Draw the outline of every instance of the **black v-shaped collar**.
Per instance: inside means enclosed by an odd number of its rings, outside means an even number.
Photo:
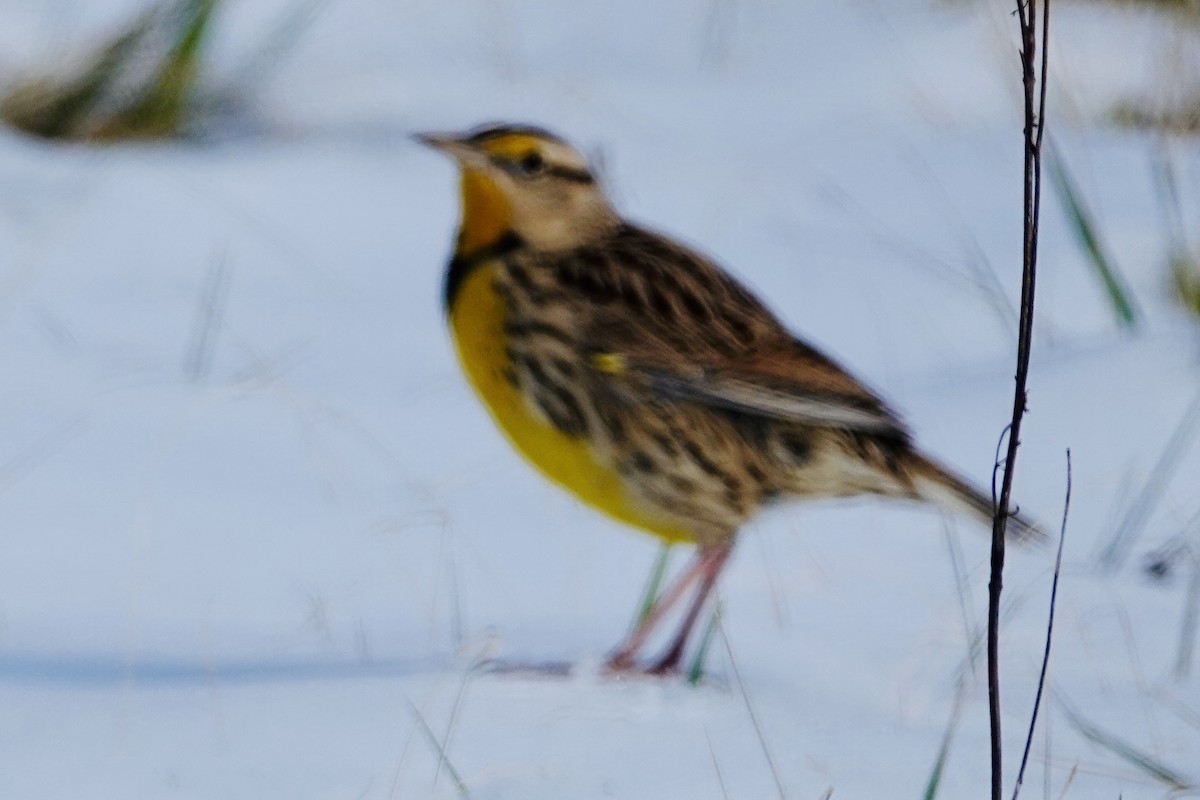
[[[443,299],[445,312],[450,313],[457,294],[466,279],[476,267],[489,260],[503,256],[522,246],[523,240],[515,232],[509,231],[492,243],[465,254],[456,254],[449,263],[445,275]]]

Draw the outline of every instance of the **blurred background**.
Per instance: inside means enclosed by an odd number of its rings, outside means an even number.
[[[1010,410],[1021,255],[1021,86],[1013,5],[995,0],[692,0],[569,4],[547,0],[0,0],[0,797],[393,798],[980,797],[988,775],[986,691],[977,646],[985,611],[987,538],[975,525],[904,505],[862,501],[779,508],[749,527],[722,586],[721,613],[700,683],[608,680],[597,667],[622,632],[659,555],[657,543],[596,516],[539,479],[506,445],[457,373],[440,306],[440,286],[458,215],[455,170],[408,135],[505,120],[546,125],[588,151],[621,210],[712,255],[768,300],[783,319],[890,397],[929,449],[986,486]],[[1200,10],[1194,2],[1055,1],[1051,24],[1049,113],[1035,351],[1015,495],[1023,511],[1059,530],[1070,447],[1074,477],[1050,688],[1024,791],[1046,797],[1156,798],[1200,793],[1200,696],[1195,649],[1200,608]],[[1007,786],[1014,781],[1044,643],[1052,552],[1010,550],[1003,650]],[[573,668],[497,670],[493,662]]]

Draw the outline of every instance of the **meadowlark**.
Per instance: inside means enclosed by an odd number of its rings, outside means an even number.
[[[607,198],[582,154],[557,135],[530,125],[494,125],[459,134],[420,134],[417,140],[452,157],[460,167],[462,214],[453,256],[445,273],[444,304],[458,357],[470,383],[514,448],[550,479],[609,516],[666,540],[696,544],[697,555],[609,659],[609,667],[619,670],[639,668],[637,653],[667,612],[695,587],[675,637],[646,671],[660,674],[678,669],[690,634],[743,525],[767,504],[790,498],[840,497],[867,494],[931,502],[991,522],[992,500],[915,448],[906,427],[884,401],[832,359],[794,336],[754,295],[707,257],[671,239],[623,219]],[[1035,527],[1016,517],[1007,528],[1016,539],[1037,536]]]

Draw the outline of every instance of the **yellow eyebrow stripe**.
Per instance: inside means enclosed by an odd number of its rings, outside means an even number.
[[[526,134],[513,133],[488,139],[480,144],[480,149],[492,156],[515,159],[528,153],[539,149],[540,141],[537,137]]]

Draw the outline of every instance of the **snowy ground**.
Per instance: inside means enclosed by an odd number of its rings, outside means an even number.
[[[519,464],[468,392],[453,363],[437,299],[457,207],[451,166],[405,140],[406,132],[500,119],[545,123],[602,154],[611,190],[628,214],[703,246],[760,291],[797,330],[837,354],[896,402],[929,449],[984,483],[1011,403],[1012,309],[1018,286],[1020,159],[1012,21],[1007,3],[813,2],[604,3],[330,0],[259,96],[260,135],[178,146],[58,147],[0,135],[0,798],[710,798],[921,797],[966,680],[940,797],[983,797],[988,777],[986,687],[968,664],[968,639],[984,620],[987,538],[966,520],[947,525],[932,511],[867,501],[775,510],[750,528],[722,585],[723,626],[704,685],[603,678],[596,666],[627,623],[658,546],[579,507]],[[1200,452],[1195,427],[1179,427],[1200,385],[1196,327],[1165,301],[1165,239],[1151,170],[1152,139],[1092,124],[1108,104],[1155,80],[1161,53],[1187,38],[1130,13],[1064,7],[1056,21],[1054,132],[1135,291],[1145,322],[1134,335],[1119,332],[1051,193],[1045,204],[1037,347],[1017,483],[1022,508],[1057,529],[1070,447],[1075,481],[1044,733],[1035,740],[1025,797],[1160,798],[1171,787],[1079,733],[1067,709],[1194,782],[1200,781],[1200,677],[1176,675],[1188,578],[1152,584],[1141,573],[1144,553],[1197,525]],[[1011,552],[1003,654],[1007,786],[1014,780],[1041,654],[1052,553]],[[118,21],[131,4],[9,0],[0,6],[0,67],[34,64]],[[1178,463],[1119,570],[1101,571],[1096,558],[1172,440],[1183,446]],[[283,6],[250,0],[230,5],[214,45],[221,68],[234,67]],[[1173,142],[1187,219],[1200,219],[1200,145]],[[575,664],[571,677],[501,673],[475,668],[485,658]],[[956,551],[969,587],[956,584]]]

